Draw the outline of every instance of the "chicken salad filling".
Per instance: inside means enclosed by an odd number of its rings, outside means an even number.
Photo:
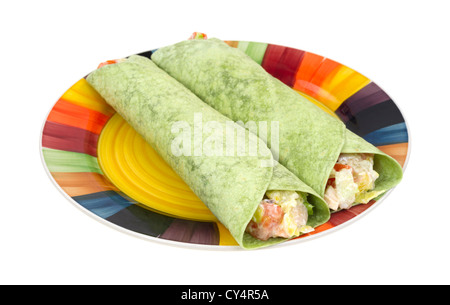
[[[344,209],[348,209],[355,204],[365,204],[385,191],[375,191],[375,182],[380,175],[374,169],[374,155],[361,153],[359,154],[345,154],[340,155],[329,177],[325,191],[324,198],[330,209],[334,211]]]
[[[294,191],[267,191],[264,198],[260,203],[246,229],[247,233],[260,240],[267,240],[273,237],[291,238],[314,231],[312,227],[307,225],[308,216],[313,214],[313,206],[307,200],[307,194]]]

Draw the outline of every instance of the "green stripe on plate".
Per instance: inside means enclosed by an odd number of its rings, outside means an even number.
[[[97,158],[86,154],[74,152],[51,149],[47,148],[42,148],[43,154],[46,165],[50,172],[92,172],[96,173],[103,174],[98,163]]]
[[[264,55],[268,45],[267,43],[250,42],[246,41],[240,41],[238,44],[238,49],[242,50],[244,52],[256,62],[259,64],[261,64],[264,57]]]

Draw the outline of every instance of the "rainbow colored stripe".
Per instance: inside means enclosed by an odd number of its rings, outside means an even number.
[[[55,181],[74,202],[107,221],[123,228],[146,236],[179,242],[208,245],[237,245],[220,223],[196,221],[176,218],[153,211],[130,198],[109,181],[99,165],[97,151],[99,137],[106,123],[116,113],[83,78],[75,84],[56,102],[45,123],[42,134],[42,152],[46,166]],[[344,121],[347,127],[399,161],[402,166],[405,162],[408,152],[408,134],[405,122],[399,110],[391,98],[374,83],[357,72],[339,63],[315,54],[287,47],[263,43],[239,41],[226,41],[230,46],[239,48],[260,64],[272,75],[305,96],[331,114],[337,116]],[[327,223],[317,228],[315,232],[301,237],[309,236],[331,229],[344,223],[367,210],[374,204],[373,200],[370,204],[353,207],[349,210],[334,213]],[[150,58],[152,51],[148,51],[140,54]]]

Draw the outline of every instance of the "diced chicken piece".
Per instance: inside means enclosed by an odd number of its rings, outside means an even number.
[[[344,154],[340,155],[330,174],[325,191],[324,198],[331,210],[347,209],[351,207],[356,203],[366,203],[380,192],[369,192],[375,188],[375,181],[380,175],[373,169],[374,165],[374,156],[371,154]]]
[[[338,210],[339,206],[339,200],[336,189],[332,186],[331,185],[327,187],[327,188],[324,195],[324,198],[330,209],[335,211]]]

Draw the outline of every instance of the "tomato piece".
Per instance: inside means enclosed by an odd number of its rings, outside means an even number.
[[[267,203],[269,204],[264,204],[264,210],[265,212],[262,218],[262,226],[267,229],[272,229],[276,226],[280,224],[283,218],[283,212],[281,206],[275,204]]]
[[[106,62],[100,63],[98,67],[96,68],[98,69],[104,66],[117,63],[119,61],[117,60],[107,60]]]
[[[266,240],[270,238],[275,236],[284,217],[284,213],[281,207],[277,204],[263,201],[260,206],[263,210],[263,214],[259,222],[251,221],[248,225],[246,231],[256,238],[262,240]]]
[[[327,186],[326,184],[327,188],[328,186],[332,186],[332,187],[336,188],[335,179],[336,178],[329,178],[327,182]]]
[[[351,169],[351,166],[343,164],[336,163],[334,167],[334,170],[339,171],[343,169]]]
[[[194,32],[189,38],[189,40],[196,39],[202,39],[206,40],[207,39],[207,35],[203,33],[198,32]]]

